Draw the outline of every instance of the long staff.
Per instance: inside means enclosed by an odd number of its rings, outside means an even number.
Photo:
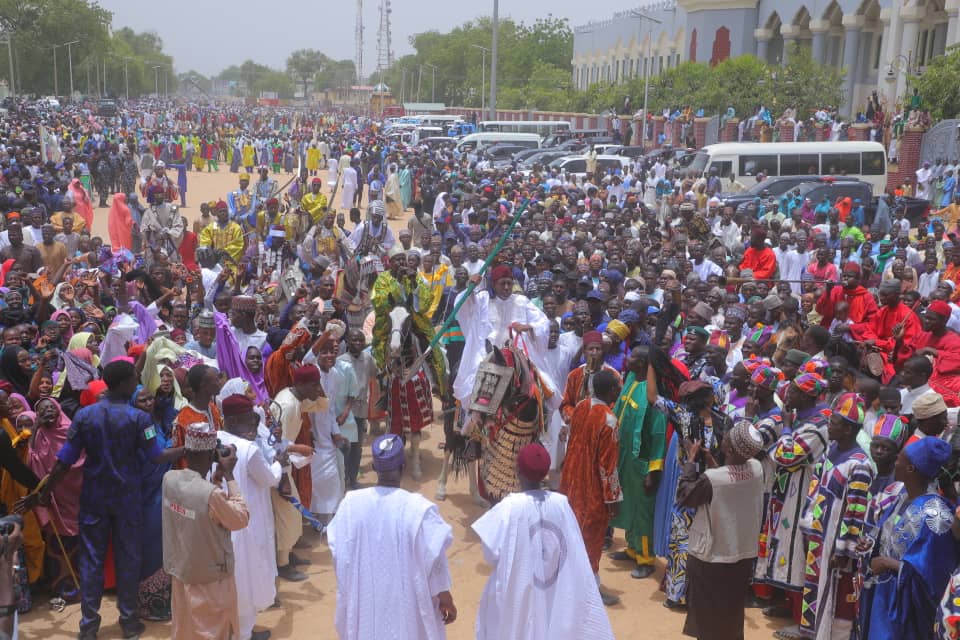
[[[478,283],[471,281],[455,305],[450,315],[434,336],[430,343],[408,371],[401,384],[407,384],[421,368],[432,350],[457,316],[460,309],[468,297],[472,294]],[[517,209],[511,221],[492,251],[485,260],[477,274],[482,276],[502,249],[507,239],[530,203],[530,199],[525,199]]]

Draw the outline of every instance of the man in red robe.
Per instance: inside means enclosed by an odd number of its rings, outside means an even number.
[[[854,339],[865,343],[866,348],[874,347],[884,360],[884,370],[881,380],[886,385],[895,374],[895,372],[914,352],[916,339],[922,331],[920,320],[910,307],[902,303],[900,296],[902,283],[896,279],[883,281],[878,289],[881,306],[871,322],[852,325],[851,332]]]
[[[850,327],[840,327],[840,331],[856,331],[863,328],[856,325],[871,325],[878,311],[877,305],[872,294],[865,287],[861,286],[861,266],[850,261],[844,267],[841,276],[842,287],[835,287],[835,283],[826,283],[824,291],[816,305],[816,311],[822,315],[821,326],[829,327],[834,317],[834,309],[839,302],[846,301],[849,305]]]
[[[942,395],[944,400],[949,407],[960,407],[960,335],[945,326],[951,315],[951,307],[943,300],[933,300],[922,315],[921,319],[924,331],[916,338],[916,355],[926,355],[935,357],[933,373],[927,382],[933,390]]]
[[[766,228],[761,225],[754,225],[751,234],[750,245],[746,250],[739,266],[740,270],[750,269],[753,273],[753,277],[757,280],[767,280],[773,278],[777,271],[777,260],[772,248],[766,245]]]
[[[610,407],[620,394],[620,383],[616,372],[602,370],[593,376],[593,386],[590,395],[578,403],[573,412],[560,490],[566,496],[579,524],[590,563],[599,583],[599,562],[609,521],[618,514],[620,503],[623,499],[618,472],[619,449],[617,420]],[[620,601],[618,597],[601,589],[600,594],[605,605],[610,606]]]

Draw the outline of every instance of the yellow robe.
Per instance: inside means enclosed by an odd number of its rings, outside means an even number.
[[[32,510],[24,513],[23,541],[29,580],[31,584],[42,578],[45,547],[40,526],[35,514]],[[8,472],[4,471],[0,474],[0,500],[11,510],[15,502],[29,493],[27,488],[15,482]],[[9,436],[22,462],[26,465],[29,454],[29,445],[30,431],[24,432],[21,436],[9,420],[4,418],[0,421],[0,425]]]
[[[320,163],[320,149],[311,147],[307,149],[306,156],[306,161],[307,169],[311,171],[315,171],[319,169]]]
[[[226,251],[238,263],[244,251],[244,237],[242,229],[236,222],[231,221],[221,228],[216,221],[210,224],[201,230],[198,241],[198,245]]]
[[[253,167],[255,163],[255,149],[252,144],[248,144],[243,147],[242,152],[242,159],[244,167]]]
[[[311,192],[303,196],[301,200],[301,208],[307,211],[310,215],[315,224],[319,224],[325,215],[328,204],[328,200],[326,195],[322,193],[314,194]]]

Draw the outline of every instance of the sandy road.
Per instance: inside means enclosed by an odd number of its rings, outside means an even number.
[[[337,638],[333,625],[336,595],[336,584],[329,551],[324,541],[312,531],[305,537],[312,545],[305,555],[313,563],[305,569],[310,580],[299,583],[277,581],[281,608],[259,614],[257,628],[272,629],[274,639],[324,640]],[[470,502],[466,478],[451,477],[448,482],[448,499],[438,504],[443,517],[453,528],[454,541],[448,555],[453,579],[453,596],[459,611],[458,620],[447,629],[450,640],[466,640],[474,637],[474,625],[477,608],[489,571],[484,562],[479,540],[469,527],[483,512]],[[601,561],[601,579],[606,588],[621,597],[621,604],[607,609],[617,638],[669,640],[682,638],[684,614],[671,612],[661,606],[664,596],[657,590],[664,563],[659,561],[655,578],[632,580],[629,574],[631,567],[605,558]],[[79,605],[71,605],[62,612],[51,611],[41,595],[37,597],[33,611],[21,621],[21,638],[33,640],[71,638],[76,637],[80,616]],[[219,173],[189,174],[187,197],[188,207],[181,210],[191,223],[199,217],[199,203],[219,199],[237,186],[237,176],[222,167]],[[420,483],[406,477],[403,487],[433,499],[442,460],[438,448],[443,436],[438,412],[437,422],[425,432],[423,448],[423,479]],[[778,625],[772,624],[756,610],[748,610],[746,636],[748,640],[767,640]],[[103,621],[100,638],[121,638],[114,597],[108,593],[101,610]],[[148,623],[143,640],[157,640],[171,637],[169,624]],[[107,209],[95,209],[94,232],[107,239]],[[361,470],[361,484],[368,485],[375,481],[366,450]],[[407,223],[402,220],[390,222],[395,232]],[[614,548],[623,548],[622,532],[618,532]],[[375,594],[375,598],[389,598],[391,594]],[[287,176],[280,174],[279,183],[286,183]]]

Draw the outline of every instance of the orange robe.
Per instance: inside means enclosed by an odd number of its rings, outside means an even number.
[[[777,263],[776,256],[770,247],[765,247],[758,250],[751,246],[746,249],[742,260],[739,266],[740,270],[748,269],[752,270],[754,279],[761,280],[772,279],[777,270]]]
[[[175,418],[172,428],[172,442],[171,447],[180,447],[184,446],[187,427],[191,424],[208,422],[212,418],[214,428],[218,431],[223,428],[223,419],[215,401],[211,401],[209,407],[210,417],[197,411],[190,403],[183,407]],[[181,458],[172,465],[178,469],[186,469],[186,458]]]
[[[606,530],[609,523],[608,504],[621,502],[623,498],[618,472],[618,461],[619,453],[617,420],[609,406],[594,398],[588,398],[578,403],[573,412],[566,456],[564,461],[560,490],[567,498],[580,526],[589,559],[594,573],[598,572]]]
[[[564,422],[570,425],[574,410],[578,403],[590,395],[593,387],[588,384],[588,388],[585,389],[584,385],[585,365],[580,365],[569,373],[565,385],[563,397],[559,408]],[[620,374],[612,367],[603,363],[602,368],[615,374],[621,383]]]
[[[942,395],[946,404],[950,407],[960,406],[960,335],[948,328],[942,336],[935,336],[929,332],[921,332],[916,341],[916,350],[928,347],[936,349],[937,353],[932,374],[928,383],[933,390]]]
[[[851,333],[854,339],[859,341],[874,340],[884,361],[885,368],[882,380],[886,384],[895,374],[895,369],[902,365],[904,361],[914,354],[916,338],[923,332],[919,317],[905,304],[899,302],[896,307],[882,306],[870,322],[851,325]],[[893,328],[902,321],[904,325],[904,335],[899,345],[893,337]]]

